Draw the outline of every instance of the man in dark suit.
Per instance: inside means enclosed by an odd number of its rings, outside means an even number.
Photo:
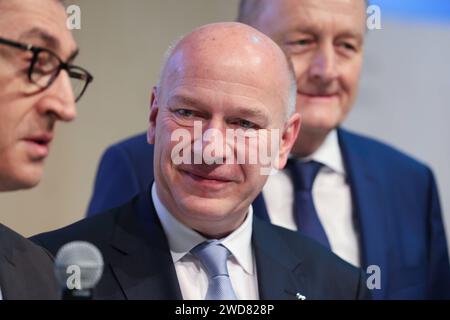
[[[1,243],[0,248],[0,297],[3,299],[13,300],[36,299],[58,299],[59,292],[57,284],[53,274],[53,262],[50,254],[38,246],[1,224],[0,225],[0,239]]]
[[[66,27],[66,14],[62,4],[54,0],[0,0],[0,192],[28,189],[36,185],[41,179],[44,165],[54,133],[54,128],[57,121],[70,121],[76,116],[75,100],[80,97],[81,91],[72,90],[68,72],[75,82],[88,83],[82,78],[88,74],[70,64],[64,65],[60,61],[73,61],[77,52],[76,44],[70,32]],[[51,256],[43,249],[4,226],[0,223],[0,299],[57,299],[59,294],[57,284],[53,274],[53,264]]]
[[[106,266],[104,274],[94,294],[97,299],[302,299],[357,299],[369,297],[364,273],[339,258],[319,244],[292,231],[275,226],[254,217],[251,204],[262,188],[272,170],[283,168],[300,127],[300,115],[295,112],[296,85],[293,70],[281,49],[269,38],[251,27],[237,23],[218,23],[198,28],[182,39],[168,55],[158,86],[153,91],[147,140],[155,146],[153,163],[155,181],[142,193],[126,204],[90,219],[86,219],[60,230],[40,235],[33,239],[54,253],[65,243],[75,240],[89,241],[101,249]]]
[[[340,126],[354,103],[363,56],[363,45],[365,29],[365,9],[363,0],[343,1],[282,0],[277,1],[243,0],[240,6],[239,21],[249,24],[266,34],[279,44],[293,63],[298,83],[297,108],[303,115],[302,129],[292,151],[293,159],[287,169],[271,177],[254,204],[256,215],[275,224],[303,232],[319,240],[348,262],[361,267],[377,266],[381,272],[380,282],[372,292],[375,299],[409,299],[450,298],[450,267],[439,199],[435,180],[430,168],[393,148],[375,140],[343,130]],[[147,159],[152,157],[153,149],[147,142],[144,134],[123,141],[108,148],[100,163],[93,194],[88,210],[88,215],[119,205],[141,191],[153,177]],[[297,191],[296,181],[308,165],[317,166],[307,191]],[[301,210],[306,206],[313,210],[302,210],[312,212],[314,233],[302,227]],[[310,200],[305,202],[296,196],[304,192]]]

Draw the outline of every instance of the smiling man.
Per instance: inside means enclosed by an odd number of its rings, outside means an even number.
[[[159,85],[154,90],[151,104],[148,140],[155,148],[153,163],[155,179],[145,191],[126,204],[110,211],[59,230],[37,236],[33,239],[54,253],[64,244],[76,239],[89,241],[99,247],[107,265],[105,272],[94,293],[96,299],[296,299],[301,296],[311,299],[360,299],[368,296],[363,273],[342,260],[318,244],[294,232],[265,223],[254,216],[251,204],[267,180],[267,175],[261,174],[262,162],[251,164],[248,159],[261,148],[268,146],[266,137],[279,132],[276,151],[271,155],[274,168],[282,169],[300,128],[300,116],[295,111],[296,86],[292,69],[283,52],[272,40],[251,27],[237,23],[219,23],[200,27],[184,37],[171,51],[163,69]],[[173,150],[179,142],[177,138],[179,131],[190,136],[180,154],[194,156],[214,144],[211,155],[216,161],[211,164],[203,155],[201,163],[184,162],[176,164]],[[221,139],[227,130],[239,131],[242,139]],[[201,140],[195,132],[196,124],[201,126],[201,136],[210,138]],[[237,161],[238,155],[243,153],[245,161]],[[219,145],[225,145],[232,152],[225,152]],[[249,142],[257,134],[256,144]]]
[[[0,0],[0,192],[19,190],[34,187],[41,180],[45,160],[49,153],[50,145],[55,133],[55,126],[58,121],[68,122],[74,119],[76,115],[75,102],[81,95],[91,79],[90,75],[82,69],[69,64],[75,57],[78,51],[72,35],[65,27],[66,17],[64,8],[58,0]],[[58,299],[58,292],[53,273],[52,261],[48,253],[4,226],[0,224],[0,296],[4,299]],[[71,78],[72,84],[79,83],[79,91],[72,87]]]
[[[298,87],[297,108],[302,114],[302,127],[285,170],[270,177],[261,194],[254,202],[255,215],[274,224],[304,233],[320,242],[346,261],[365,269],[375,265],[381,269],[380,281],[372,295],[378,299],[407,299],[450,298],[450,267],[438,193],[434,176],[429,167],[383,143],[345,130],[341,127],[356,99],[363,58],[367,0],[241,0],[239,8],[238,20],[252,26],[273,39],[290,59],[294,68]],[[154,147],[148,144],[144,133],[110,146],[101,159],[87,215],[92,215],[121,204],[146,187],[153,178],[153,170],[149,170],[148,158],[153,157]]]

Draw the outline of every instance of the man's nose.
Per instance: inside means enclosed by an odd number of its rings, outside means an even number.
[[[313,57],[309,70],[309,74],[310,78],[314,80],[325,84],[330,82],[336,78],[337,74],[336,57],[333,44],[321,44]]]
[[[52,114],[59,120],[67,122],[71,121],[76,118],[77,112],[74,94],[69,76],[67,72],[63,70],[51,85],[51,86],[44,91],[38,105],[39,112],[43,114]]]
[[[223,121],[218,119],[211,119],[206,125],[203,129],[203,142],[202,140],[203,158],[204,162],[208,164],[220,164],[225,163],[228,156],[230,156],[231,149],[227,142],[226,135],[226,127]]]

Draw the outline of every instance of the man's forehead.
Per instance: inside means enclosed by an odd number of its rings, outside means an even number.
[[[66,16],[64,8],[57,0],[32,0],[32,4],[29,0],[0,0],[0,7],[1,11],[0,18],[0,24],[1,28],[0,35],[5,37],[43,47],[53,50],[63,55],[69,55],[76,50],[76,44],[71,33],[66,26]]]
[[[301,0],[289,0],[283,1],[274,1],[267,4],[264,11],[261,16],[263,23],[268,23],[267,19],[263,19],[269,17],[270,23],[278,22],[290,27],[291,31],[306,31],[320,28],[326,25],[332,25],[335,30],[340,29],[347,32],[358,33],[364,33],[365,27],[365,2],[362,0],[329,0],[323,1]]]
[[[194,106],[203,109],[208,109],[221,110],[222,107],[228,107],[222,110],[231,113],[236,113],[237,110],[244,115],[251,115],[266,118],[274,117],[276,113],[283,109],[285,100],[279,90],[271,90],[267,87],[263,88],[258,85],[253,85],[249,83],[236,82],[228,80],[197,78],[189,78],[183,78],[173,79],[169,82],[163,83],[161,100],[162,104],[169,106],[183,105],[184,106]]]
[[[343,25],[357,25],[357,22],[365,22],[365,9],[361,1],[356,0],[356,2],[346,1],[312,2],[307,0],[303,6],[297,6],[296,8],[292,8],[291,13],[302,17],[302,21],[306,21],[311,24],[313,22],[318,20],[337,21]],[[353,22],[351,23],[345,23],[347,22]]]

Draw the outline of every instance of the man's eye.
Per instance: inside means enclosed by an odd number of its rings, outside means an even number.
[[[42,57],[44,58],[38,58],[36,62],[36,65],[41,68],[46,68],[53,67],[52,60],[48,58]]]
[[[342,47],[347,50],[352,51],[356,51],[356,47],[353,45],[349,43],[342,43],[341,46]]]
[[[310,38],[304,38],[295,40],[291,41],[288,41],[285,46],[285,50],[290,53],[294,54],[295,53],[299,53],[310,48],[314,43],[314,39]]]
[[[193,111],[186,109],[179,109],[175,111],[175,114],[179,116],[189,118],[189,117],[193,117],[194,115]]]
[[[311,40],[309,39],[300,39],[294,42],[294,44],[298,45],[303,46],[307,45],[311,43]]]
[[[47,75],[52,73],[55,69],[54,65],[47,59],[38,59],[35,63],[33,67],[33,72],[37,74],[43,75]]]
[[[255,128],[256,127],[256,123],[255,125],[254,123],[247,120],[241,119],[236,122],[237,125],[245,129]]]

